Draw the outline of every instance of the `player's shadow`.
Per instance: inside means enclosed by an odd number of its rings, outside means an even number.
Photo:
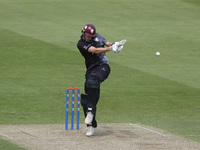
[[[110,129],[106,129],[102,128],[100,129],[98,129],[94,136],[97,137],[109,136],[114,134],[114,131]]]
[[[98,130],[94,135],[94,137],[98,137],[111,136],[118,138],[134,138],[132,137],[136,138],[141,136],[137,134],[136,134],[131,131],[127,130],[118,130],[112,129],[108,128],[110,129],[104,128],[100,128],[102,129],[98,129]]]

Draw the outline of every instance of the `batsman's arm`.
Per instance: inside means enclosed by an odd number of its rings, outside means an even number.
[[[108,47],[97,47],[99,48],[93,47],[94,46],[89,47],[88,52],[100,54],[100,53],[104,53],[109,51],[113,51],[114,53],[118,53],[118,48],[117,44],[113,44],[108,41],[107,41],[105,45]]]
[[[91,46],[88,50],[88,52],[94,53],[98,54],[103,53],[110,51],[110,47],[98,47],[98,48]]]
[[[111,42],[107,41],[105,45],[108,47],[109,47],[113,44]]]

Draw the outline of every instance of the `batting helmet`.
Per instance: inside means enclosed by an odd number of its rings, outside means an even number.
[[[82,32],[86,35],[91,37],[95,37],[96,29],[94,25],[90,24],[86,24],[82,30]]]

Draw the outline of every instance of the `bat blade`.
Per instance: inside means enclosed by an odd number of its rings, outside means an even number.
[[[119,46],[123,46],[126,42],[128,40],[122,40],[119,42]]]

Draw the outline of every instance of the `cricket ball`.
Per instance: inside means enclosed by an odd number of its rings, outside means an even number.
[[[160,52],[156,52],[156,56],[160,56]]]

